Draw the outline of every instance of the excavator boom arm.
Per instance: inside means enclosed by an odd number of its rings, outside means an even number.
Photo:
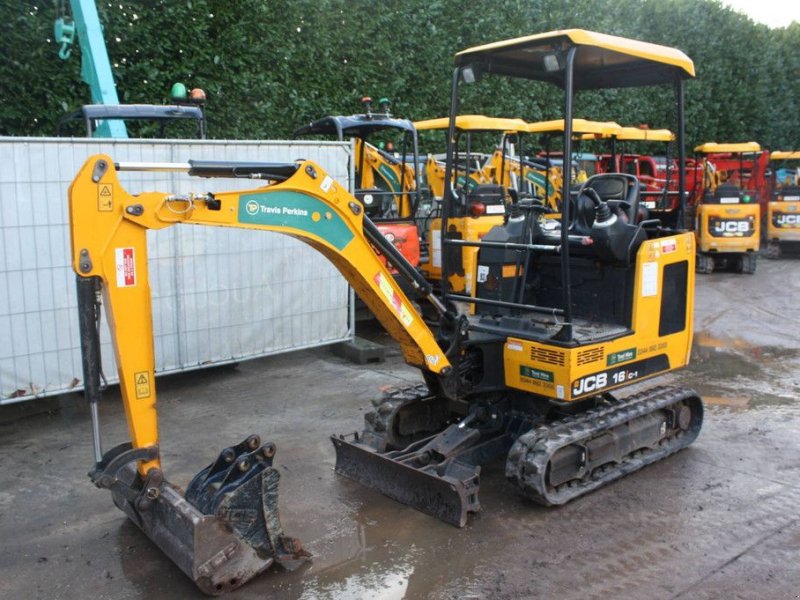
[[[73,267],[80,278],[100,278],[119,371],[120,385],[134,449],[158,445],[151,298],[148,274],[146,232],[181,224],[234,227],[284,233],[305,242],[330,259],[400,345],[407,363],[435,373],[443,373],[450,365],[435,338],[380,260],[367,235],[368,227],[360,204],[338,183],[311,161],[292,165],[271,165],[275,178],[286,180],[252,190],[211,194],[173,195],[154,191],[133,196],[121,186],[111,157],[98,155],[88,159],[69,189]],[[237,169],[219,167],[213,172],[204,167],[195,170],[207,176],[235,174]],[[142,474],[159,465],[157,458],[139,466]],[[252,175],[257,169],[249,163],[247,171]]]

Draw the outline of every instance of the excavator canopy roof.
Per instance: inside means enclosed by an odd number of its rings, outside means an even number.
[[[770,160],[800,160],[800,151],[775,151],[770,154]]]
[[[514,132],[527,131],[528,124],[521,119],[511,118],[490,117],[482,115],[460,115],[456,117],[456,129],[464,131],[499,131]],[[448,129],[449,125],[449,117],[444,117],[414,122],[417,130],[431,130]]]
[[[461,51],[455,55],[455,66],[472,66],[478,73],[483,72],[550,82],[564,88],[566,51],[570,48],[576,48],[573,85],[576,90],[629,87],[673,83],[677,77],[688,78],[695,76],[694,64],[691,59],[678,49],[620,37],[578,29],[566,29],[532,35],[478,46]]]
[[[573,134],[579,135],[583,134],[608,136],[612,135],[622,127],[616,122],[600,122],[582,119],[572,119],[572,130]],[[564,119],[556,119],[558,120],[542,121],[528,124],[526,131],[530,133],[559,133],[564,131],[565,125]]]
[[[409,132],[414,132],[414,126],[412,122],[406,119],[393,118],[384,114],[358,114],[347,116],[329,116],[321,118],[297,129],[292,134],[293,138],[309,135],[332,135],[342,139],[351,137],[364,138],[377,131],[391,129],[397,129]]]
[[[694,152],[707,154],[716,153],[743,153],[760,152],[761,148],[759,144],[755,142],[733,143],[725,143],[707,142],[694,148]]]
[[[675,140],[675,134],[671,131],[667,129],[645,129],[637,127],[623,127],[613,135],[617,140],[626,141],[648,141],[669,142]]]

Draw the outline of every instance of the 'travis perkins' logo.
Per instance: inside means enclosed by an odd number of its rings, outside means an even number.
[[[353,232],[343,218],[327,203],[311,195],[293,191],[282,190],[245,194],[239,195],[238,218],[240,223],[275,228],[283,232],[294,234],[302,232],[326,242],[338,250],[342,250],[354,237]]]
[[[246,204],[245,208],[247,213],[252,216],[257,214],[260,210],[260,206],[258,202],[254,200],[249,200]]]

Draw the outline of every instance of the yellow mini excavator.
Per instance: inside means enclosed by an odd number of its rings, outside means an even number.
[[[800,151],[775,151],[770,154],[771,174],[768,184],[769,194],[766,207],[765,230],[766,241],[765,256],[773,259],[781,257],[784,248],[797,248],[800,244],[800,181],[798,177],[798,165],[800,165]]]
[[[300,239],[331,260],[398,343],[406,362],[421,370],[422,380],[417,386],[385,392],[367,416],[364,431],[333,436],[337,472],[459,527],[479,508],[480,466],[504,456],[507,479],[525,496],[544,505],[563,504],[688,446],[700,432],[703,412],[702,401],[693,390],[669,386],[651,387],[625,397],[611,392],[687,365],[691,350],[695,244],[693,234],[682,230],[680,208],[672,222],[641,217],[638,181],[626,175],[605,174],[587,179],[573,201],[563,202],[558,227],[542,227],[544,206],[536,200],[511,197],[506,219],[478,241],[466,242],[448,228],[449,206],[466,202],[448,184],[443,202],[442,249],[477,247],[477,284],[472,295],[432,294],[430,285],[383,236],[356,199],[312,161],[285,164],[194,161],[181,165],[115,163],[109,155],[89,157],[69,189],[72,260],[77,279],[85,390],[92,414],[95,466],[90,475],[96,486],[111,490],[115,502],[205,593],[218,594],[237,587],[275,563],[291,566],[308,558],[298,541],[283,533],[278,515],[278,471],[272,466],[276,447],[253,436],[225,449],[182,490],[166,478],[160,461],[146,232],[178,225],[217,226],[277,232]],[[446,181],[453,182],[455,113],[461,86],[493,75],[550,81],[565,89],[564,153],[570,157],[572,98],[577,89],[672,84],[678,107],[678,140],[683,140],[683,81],[695,73],[691,60],[678,50],[581,30],[565,30],[495,43],[458,53],[453,79]],[[101,303],[108,314],[131,442],[103,451],[97,405],[100,395],[98,322]],[[250,177],[269,182],[252,190],[221,193],[127,193],[116,173],[128,169],[184,170],[197,177]],[[440,316],[436,334],[425,324],[386,266],[387,261]],[[454,308],[464,301],[476,306],[472,315]],[[566,177],[562,197],[570,197]]]
[[[705,155],[703,161],[702,181],[693,198],[697,244],[696,268],[699,273],[709,274],[723,266],[740,273],[751,274],[755,273],[761,238],[761,208],[758,201],[758,191],[763,181],[763,172],[759,173],[761,165],[765,165],[766,156],[757,142],[733,143],[708,142],[694,148],[696,153]]]
[[[464,198],[464,204],[451,209],[448,225],[450,230],[461,239],[468,242],[478,241],[494,227],[504,222],[507,196],[511,178],[504,182],[497,178],[503,177],[503,160],[497,172],[487,157],[475,151],[477,134],[490,134],[503,141],[499,156],[504,157],[508,155],[504,133],[524,130],[527,124],[520,119],[492,117],[480,115],[458,115],[455,120],[454,156],[459,157],[457,161],[458,167],[452,170],[454,174],[454,186]],[[446,164],[429,154],[426,163],[426,179],[434,199],[434,208],[426,223],[424,233],[428,247],[427,260],[422,262],[421,269],[427,280],[440,288],[442,284],[443,258],[441,239],[441,201],[445,191],[445,177]],[[450,263],[447,288],[454,293],[472,293],[475,283],[475,261],[478,249],[472,246],[452,250],[446,255]],[[448,131],[449,118],[436,118],[413,123],[418,131]]]

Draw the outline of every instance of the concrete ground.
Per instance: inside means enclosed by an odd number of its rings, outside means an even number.
[[[481,488],[482,514],[460,531],[333,474],[334,454],[328,435],[356,430],[380,387],[418,381],[418,373],[404,365],[395,347],[384,364],[356,366],[321,349],[242,363],[238,368],[221,368],[159,380],[162,449],[167,478],[182,486],[223,447],[254,431],[278,444],[276,462],[282,474],[280,504],[285,532],[300,537],[315,556],[313,564],[292,573],[272,570],[231,594],[229,598],[378,598],[592,598],[605,599],[800,598],[800,366],[799,261],[760,261],[757,275],[716,274],[698,277],[696,301],[696,345],[690,369],[659,379],[694,386],[707,400],[706,422],[698,440],[687,450],[559,509],[541,508],[521,498],[503,476],[502,462],[484,467]],[[92,461],[88,412],[79,396],[62,397],[51,412],[16,419],[6,410],[0,428],[0,598],[200,598],[192,583],[114,507],[108,493],[95,489],[85,475]],[[101,406],[105,446],[125,440],[124,416],[117,393],[111,392]],[[364,331],[380,341],[389,341],[380,331]]]

